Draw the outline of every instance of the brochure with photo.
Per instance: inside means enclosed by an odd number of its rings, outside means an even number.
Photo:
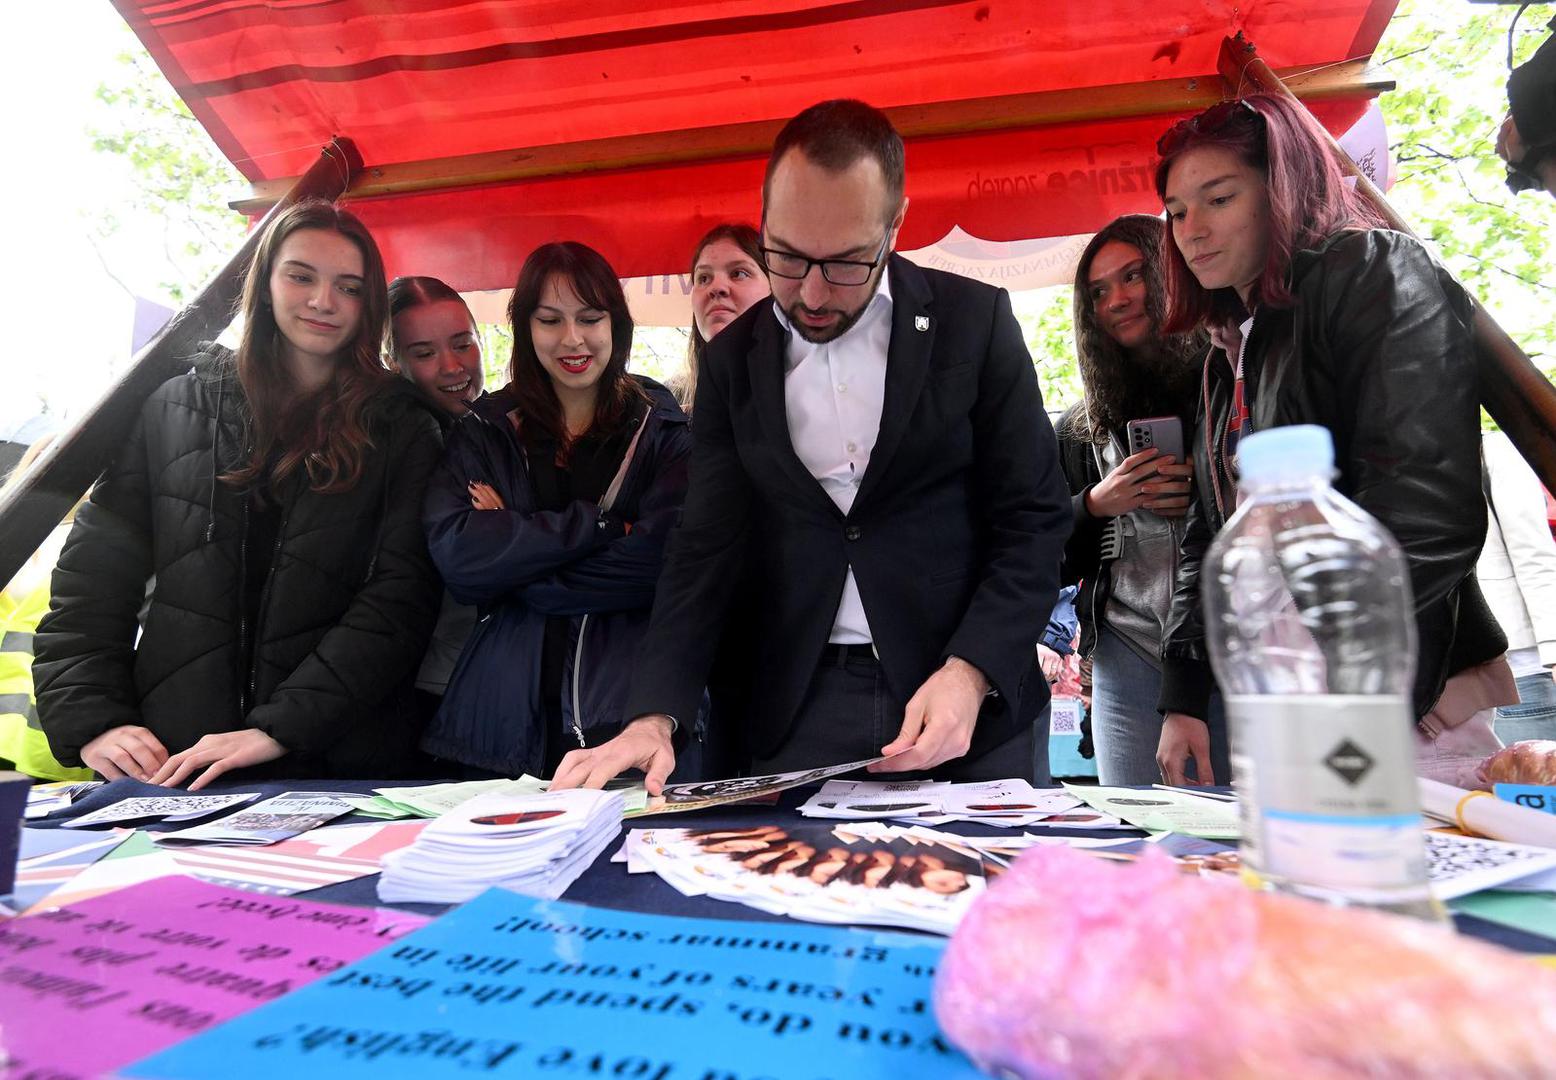
[[[351,811],[350,793],[304,792],[289,792],[264,801],[212,822],[179,831],[158,834],[153,838],[156,843],[169,846],[208,844],[263,845],[278,843],[314,829]]]
[[[626,846],[628,869],[647,867],[685,895],[704,895],[807,921],[895,926],[948,934],[985,886],[984,861],[979,852],[958,838],[924,829],[908,829],[861,822],[842,825],[759,826],[705,830],[676,828],[633,830]]]
[[[660,796],[650,796],[643,808],[629,812],[626,816],[633,817],[694,811],[727,804],[768,798],[790,788],[859,770],[886,759],[882,755],[872,758],[813,769],[749,777],[741,777],[665,786]]]
[[[195,819],[251,802],[260,797],[258,792],[215,795],[193,795],[138,797],[121,800],[84,816],[60,823],[63,828],[83,828],[104,827],[131,821],[160,820],[174,822]]]

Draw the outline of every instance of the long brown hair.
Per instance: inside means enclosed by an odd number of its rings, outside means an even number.
[[[726,240],[740,248],[760,270],[763,264],[760,235],[754,227],[741,223],[724,223],[715,226],[702,237],[694,248],[690,271],[695,279],[697,265],[704,251],[714,243]],[[684,408],[690,408],[695,398],[699,363],[708,343],[697,327],[695,316],[692,321],[688,344],[688,358],[686,374],[677,393]]]
[[[365,452],[373,447],[364,419],[369,405],[391,378],[380,357],[387,311],[387,290],[384,267],[377,245],[364,225],[348,211],[320,199],[308,199],[285,209],[266,227],[247,271],[239,304],[245,322],[237,354],[237,375],[247,400],[251,421],[252,449],[245,465],[220,477],[226,483],[243,487],[262,480],[276,484],[305,469],[311,490],[325,495],[349,491],[362,476]],[[336,233],[353,242],[364,259],[360,317],[354,335],[341,350],[331,384],[313,395],[297,396],[282,359],[282,338],[271,303],[270,280],[274,262],[285,239],[306,228]]]
[[[509,388],[518,405],[520,437],[528,446],[547,438],[557,446],[561,460],[566,460],[572,443],[552,381],[536,355],[529,320],[539,305],[547,281],[554,275],[565,278],[584,305],[608,313],[612,334],[612,352],[599,381],[595,412],[590,431],[611,432],[623,422],[632,399],[647,397],[633,379],[625,377],[634,326],[620,281],[606,259],[593,249],[577,241],[547,243],[531,253],[522,266],[507,311],[513,338]]]
[[[1159,217],[1135,213],[1115,219],[1094,235],[1080,257],[1074,281],[1073,314],[1078,363],[1087,405],[1072,414],[1065,435],[1082,442],[1106,444],[1112,432],[1120,432],[1130,420],[1167,414],[1187,416],[1193,413],[1200,365],[1207,344],[1202,335],[1162,335],[1166,303],[1161,255],[1163,224]],[[1151,340],[1139,354],[1128,352],[1101,327],[1089,289],[1089,270],[1099,250],[1112,241],[1135,247],[1142,257],[1146,293],[1145,308],[1152,329]]]

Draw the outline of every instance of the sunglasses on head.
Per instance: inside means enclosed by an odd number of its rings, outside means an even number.
[[[1192,136],[1201,135],[1212,136],[1239,122],[1263,124],[1265,118],[1245,99],[1235,99],[1219,103],[1194,116],[1174,124],[1157,141],[1158,156],[1166,157],[1178,151]]]

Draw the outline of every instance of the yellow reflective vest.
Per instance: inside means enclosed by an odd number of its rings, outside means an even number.
[[[14,584],[0,593],[0,759],[12,762],[21,773],[45,780],[90,780],[94,774],[90,769],[64,767],[53,756],[38,720],[33,690],[32,670],[34,629],[49,608],[50,576],[46,575],[30,589]]]

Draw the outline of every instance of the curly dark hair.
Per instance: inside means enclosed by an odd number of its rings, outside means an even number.
[[[1155,333],[1155,347],[1131,355],[1100,327],[1087,285],[1092,260],[1107,242],[1120,242],[1137,248],[1144,259],[1147,313],[1154,331],[1163,324],[1166,302],[1161,257],[1165,225],[1160,217],[1135,213],[1119,217],[1097,232],[1085,249],[1078,264],[1074,285],[1073,316],[1079,366],[1087,408],[1073,410],[1065,435],[1081,442],[1103,444],[1131,420],[1162,415],[1192,416],[1197,395],[1200,369],[1208,342],[1202,334],[1165,336]]]

